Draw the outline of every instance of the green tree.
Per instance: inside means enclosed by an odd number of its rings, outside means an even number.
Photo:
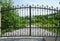
[[[19,24],[20,21],[19,20],[19,16],[16,10],[9,10],[14,8],[12,8],[13,3],[12,0],[0,0],[2,7],[2,11],[1,9],[2,13],[1,11],[1,18],[2,16],[1,21],[2,25],[1,23],[2,27],[1,30],[2,28],[2,33],[8,32],[13,30],[17,28],[15,27],[19,27],[20,22]]]

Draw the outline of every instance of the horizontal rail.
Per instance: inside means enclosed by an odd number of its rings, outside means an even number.
[[[30,7],[16,7],[14,8],[9,9],[9,8],[6,10],[4,10],[0,11],[0,12],[12,10],[21,9],[25,9]],[[42,9],[49,10],[58,11],[60,10],[48,8],[36,7],[31,7],[31,9]]]

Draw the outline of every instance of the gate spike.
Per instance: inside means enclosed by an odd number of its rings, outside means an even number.
[[[34,4],[31,5],[34,6]]]
[[[36,4],[35,7],[36,9]]]
[[[13,8],[15,7],[13,6],[12,6]]]
[[[53,6],[50,7],[53,9]]]
[[[23,3],[22,6],[24,6]]]
[[[43,9],[43,5],[42,3],[42,7]]]
[[[58,7],[56,7],[57,9],[58,11]]]
[[[56,10],[54,7],[54,12]]]
[[[17,6],[19,6],[18,4]]]
[[[49,8],[50,10],[50,7]]]
[[[16,6],[19,7],[19,5]]]
[[[48,5],[47,6],[48,8]]]
[[[38,3],[37,6],[39,6]]]
[[[49,7],[49,11],[51,8],[52,7]]]
[[[28,6],[28,5],[29,4],[25,5]]]
[[[53,11],[53,6],[51,6],[51,7]]]
[[[40,6],[39,6],[40,8],[42,7]]]

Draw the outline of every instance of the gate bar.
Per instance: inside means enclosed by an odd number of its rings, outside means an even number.
[[[30,25],[29,23],[30,27],[30,35],[28,36],[31,36],[31,6],[30,4],[29,8],[30,20]]]

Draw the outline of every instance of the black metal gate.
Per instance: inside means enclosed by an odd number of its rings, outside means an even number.
[[[45,7],[43,5],[42,6],[39,6],[37,5],[37,6],[34,6],[34,5],[33,6],[24,6],[22,5],[22,7],[17,6],[17,7],[14,7],[10,9],[8,8],[7,10],[3,10],[1,11],[2,20],[1,23],[2,23],[2,27],[1,27],[1,36],[38,36],[38,37],[43,36],[44,37],[44,36],[60,36],[60,28],[59,28],[60,27],[60,17],[59,16],[60,16],[60,12],[59,12],[60,10],[58,9],[58,7],[57,8],[53,8],[53,6],[52,7],[49,7],[47,6]],[[5,13],[6,15],[4,15]],[[6,23],[5,25],[4,23]],[[11,14],[12,11],[12,14]],[[15,15],[15,14],[17,14]],[[7,18],[5,19],[5,18]],[[2,9],[3,9],[3,8]],[[4,15],[4,16],[3,15]],[[5,16],[6,16],[6,17]],[[14,16],[14,17],[13,17]],[[10,18],[10,19],[9,19]],[[19,19],[19,20],[18,19]],[[8,21],[9,20],[9,21]]]

